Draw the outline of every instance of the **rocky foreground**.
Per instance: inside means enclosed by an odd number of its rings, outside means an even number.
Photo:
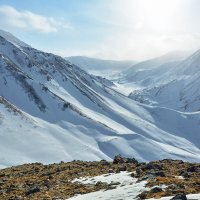
[[[24,199],[49,200],[64,200],[79,194],[84,194],[101,190],[112,190],[116,188],[118,183],[113,182],[109,184],[101,181],[94,184],[84,184],[80,182],[73,181],[73,180],[84,177],[92,177],[104,174],[118,173],[122,171],[126,171],[131,172],[130,175],[133,178],[137,178],[137,183],[146,180],[146,191],[142,191],[137,197],[137,199],[159,198],[167,196],[175,196],[174,199],[181,200],[187,199],[185,194],[196,194],[200,193],[200,164],[184,162],[180,160],[171,160],[167,159],[163,160],[146,163],[139,163],[137,160],[124,158],[120,156],[116,156],[112,163],[104,160],[97,162],[93,162],[75,161],[66,163],[62,162],[56,164],[44,165],[40,163],[26,164],[19,166],[4,169],[0,170],[0,200],[20,200]]]

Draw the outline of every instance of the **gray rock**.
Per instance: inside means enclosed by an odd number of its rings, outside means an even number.
[[[170,199],[171,200],[187,200],[187,198],[185,194],[177,194],[177,195]]]
[[[126,171],[127,169],[127,167],[125,166],[121,166],[117,168],[116,173],[118,173],[122,171]]]
[[[30,195],[37,192],[40,192],[40,188],[36,186],[35,186],[31,188],[26,192],[26,196]]]

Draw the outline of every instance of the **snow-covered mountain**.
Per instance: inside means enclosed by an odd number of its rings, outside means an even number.
[[[148,60],[140,62],[125,70],[121,73],[121,77],[120,82],[124,83],[129,82],[133,82],[146,86],[151,82],[156,82],[154,79],[159,76],[165,73],[170,69],[175,67],[179,62],[183,60],[189,56],[189,52],[185,51],[174,51],[176,52],[171,52],[160,57],[158,57]]]
[[[150,73],[146,73],[147,79],[143,79],[142,81],[150,80],[150,84],[146,87],[138,90],[133,91],[129,96],[135,100],[152,105],[157,105],[166,107],[171,108],[182,111],[200,111],[200,91],[199,87],[200,83],[200,51],[198,51],[193,54],[183,61],[178,63],[174,66],[168,63],[164,65],[167,67],[161,67],[157,70],[154,70]],[[142,84],[139,81],[138,84]],[[137,83],[137,79],[135,78],[135,79]]]
[[[0,36],[6,39],[6,40],[11,42],[18,46],[27,47],[31,47],[29,45],[20,40],[10,33],[6,31],[2,30],[0,30]]]
[[[80,67],[87,72],[95,75],[99,75],[107,77],[108,75],[112,76],[112,75],[120,72],[124,70],[129,68],[137,62],[135,61],[125,61],[107,60],[94,58],[82,56],[73,56],[65,58],[68,60],[72,63]]]
[[[200,113],[185,113],[165,108],[148,106],[139,103],[117,92],[110,87],[112,83],[105,79],[88,74],[83,70],[60,57],[55,55],[37,50],[25,44],[9,34],[9,38],[0,31],[0,143],[0,166],[4,167],[27,162],[42,162],[46,163],[55,162],[63,160],[68,161],[75,159],[88,160],[111,159],[117,154],[121,154],[128,157],[134,157],[141,161],[153,160],[167,158],[181,159],[200,162],[200,138],[199,134],[200,122]]]

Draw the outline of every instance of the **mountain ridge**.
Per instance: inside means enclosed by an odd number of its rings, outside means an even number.
[[[68,60],[72,63],[79,66],[80,67],[86,71],[91,74],[98,75],[105,77],[107,77],[110,73],[112,77],[112,75],[120,72],[130,67],[134,64],[136,63],[136,61],[128,60],[124,60],[120,61],[116,60],[110,60],[95,58],[83,56],[73,56],[69,57],[66,57],[66,60]]]
[[[2,37],[0,39],[0,89],[0,95],[2,100],[0,102],[0,125],[1,123],[0,135],[2,139],[0,142],[0,167],[6,167],[29,162],[40,162],[47,163],[58,162],[64,159],[68,161],[76,159],[83,160],[98,160],[103,159],[110,160],[117,154],[121,154],[128,157],[135,157],[140,161],[147,161],[165,158],[181,159],[191,161],[200,161],[200,150],[198,133],[199,127],[200,114],[198,113],[189,115],[186,113],[159,107],[143,105],[117,92],[111,87],[112,83],[105,79],[91,75],[59,56],[37,50],[31,47],[18,46]],[[173,127],[169,128],[173,120],[174,122]],[[189,130],[191,133],[190,138],[187,134]],[[176,120],[178,125],[175,124]]]
[[[143,89],[136,90],[132,92],[129,96],[135,100],[148,104],[153,105],[157,105],[165,107],[171,108],[182,111],[193,112],[200,110],[199,104],[199,100],[200,92],[198,88],[199,82],[199,78],[200,76],[199,71],[200,65],[199,67],[200,55],[199,50],[198,50],[187,58],[179,63],[174,67],[168,67],[165,72],[161,75],[154,73],[154,77],[156,81],[157,80],[156,84],[149,85],[149,86]],[[149,74],[147,71],[147,77]]]

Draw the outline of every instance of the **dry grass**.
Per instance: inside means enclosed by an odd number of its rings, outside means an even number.
[[[57,164],[43,165],[39,163],[31,164],[27,164],[15,167],[8,168],[0,171],[0,200],[20,200],[24,199],[26,200],[33,199],[47,200],[66,199],[75,195],[76,194],[83,194],[96,191],[103,189],[111,189],[112,187],[106,183],[102,183],[94,185],[89,184],[85,185],[78,183],[72,183],[71,180],[82,177],[91,176],[95,176],[112,172],[116,173],[122,170],[126,170],[132,172],[136,171],[133,176],[138,178],[140,181],[146,179],[148,182],[146,186],[149,190],[143,196],[143,198],[159,198],[164,196],[175,195],[182,192],[187,193],[200,193],[200,164],[194,164],[173,160],[164,160],[148,163],[130,163],[132,162],[114,164],[110,162],[103,161],[97,162],[87,162],[77,161],[66,163],[62,162]],[[181,174],[185,176],[184,180],[179,178]],[[162,190],[153,187],[164,186]]]
[[[78,183],[72,183],[71,180],[81,177],[90,176],[95,176],[111,172],[116,172],[123,165],[119,164],[113,164],[105,161],[97,162],[87,162],[76,161],[68,163],[63,163],[48,165],[43,165],[38,163],[32,164],[27,164],[23,165],[2,170],[0,170],[0,199],[5,200],[36,199],[66,199],[75,195],[76,194],[83,194],[96,191],[103,189],[110,189],[109,185],[104,183],[93,185],[85,185]],[[126,163],[127,164],[122,164],[129,170],[134,169],[135,165]],[[27,192],[36,187],[40,190],[31,194],[27,196]]]

